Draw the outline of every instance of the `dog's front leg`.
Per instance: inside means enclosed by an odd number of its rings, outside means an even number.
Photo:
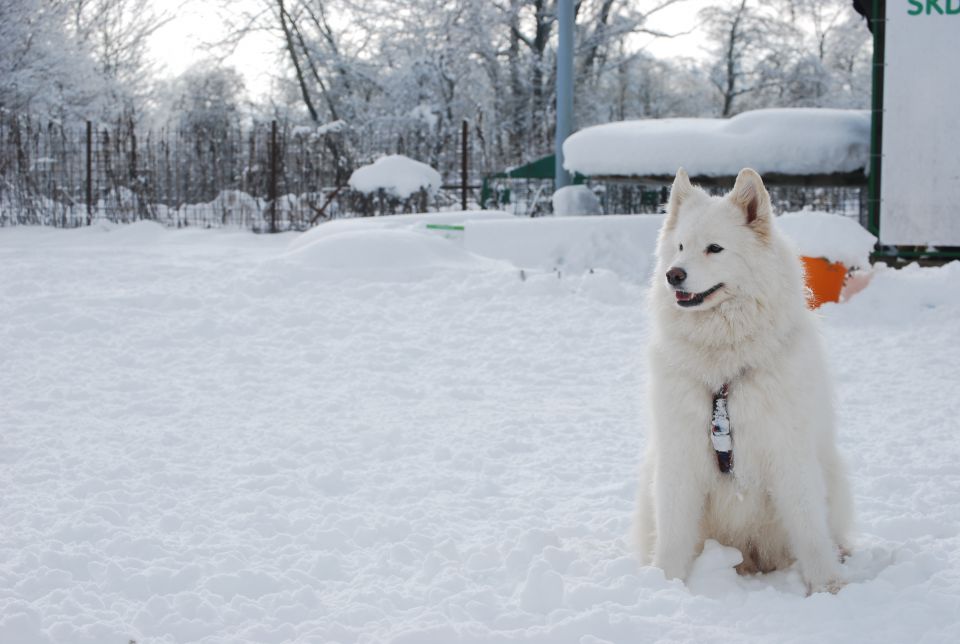
[[[843,585],[840,573],[838,551],[831,538],[827,513],[827,495],[822,472],[811,449],[790,453],[783,453],[772,460],[775,474],[772,478],[771,490],[777,511],[783,522],[791,548],[810,592],[837,592]]]
[[[705,499],[703,488],[691,473],[689,464],[679,460],[666,458],[658,464],[654,486],[654,499],[656,518],[656,535],[653,564],[663,570],[667,578],[685,579],[690,570],[698,548],[702,544],[701,525]]]

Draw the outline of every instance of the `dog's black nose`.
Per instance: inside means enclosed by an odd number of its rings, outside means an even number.
[[[685,270],[681,268],[675,267],[669,269],[666,274],[666,277],[669,284],[673,286],[680,286],[687,277]]]

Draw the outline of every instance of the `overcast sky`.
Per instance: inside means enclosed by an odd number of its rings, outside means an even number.
[[[162,65],[167,75],[174,76],[182,72],[192,63],[204,58],[203,45],[220,39],[226,35],[217,10],[218,0],[190,0],[176,12],[175,18],[156,33],[151,44],[154,58]],[[684,56],[698,58],[703,56],[702,37],[696,30],[698,10],[710,4],[716,4],[718,0],[686,0],[656,13],[648,23],[649,28],[677,34],[694,28],[694,34],[673,38],[653,38],[641,35],[637,37],[637,45],[660,57]],[[268,92],[272,67],[277,64],[273,42],[265,36],[255,34],[247,37],[228,62],[237,68],[243,75],[252,98],[256,98]],[[234,0],[231,4],[240,10],[245,6],[257,6],[256,0]],[[169,9],[171,2],[167,0],[154,0],[159,10]]]

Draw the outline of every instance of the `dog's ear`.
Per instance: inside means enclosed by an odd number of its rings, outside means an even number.
[[[671,188],[667,211],[667,218],[666,227],[671,228],[676,222],[680,206],[683,202],[695,189],[691,183],[687,173],[681,166],[678,170]]]
[[[744,168],[739,172],[734,186],[728,197],[735,205],[743,211],[747,224],[753,228],[757,234],[766,237],[769,232],[772,214],[770,198],[759,174],[750,168]]]

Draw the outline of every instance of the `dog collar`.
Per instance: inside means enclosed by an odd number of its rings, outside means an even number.
[[[723,473],[730,473],[733,468],[733,459],[731,426],[727,407],[728,389],[726,382],[713,396],[713,411],[711,425],[711,439],[717,458],[718,468]]]

